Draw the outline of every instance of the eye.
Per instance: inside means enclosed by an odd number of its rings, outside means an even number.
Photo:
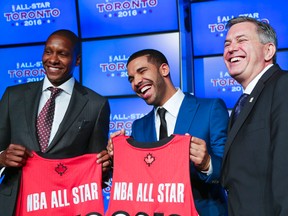
[[[238,38],[237,42],[238,41],[240,43],[247,41],[247,38],[242,37]]]
[[[48,55],[52,53],[51,52],[50,50],[44,50],[44,54]]]
[[[228,47],[231,43],[229,42],[225,42],[224,45],[224,47]]]
[[[134,79],[133,77],[129,76],[128,79],[129,83],[132,83]]]
[[[143,69],[139,70],[139,73],[142,74],[146,71],[147,71],[147,68],[141,68]]]
[[[69,56],[69,53],[65,52],[60,52],[60,56],[66,57]]]

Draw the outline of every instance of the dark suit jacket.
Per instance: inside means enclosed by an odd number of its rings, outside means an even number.
[[[79,83],[75,82],[71,100],[65,115],[54,138],[48,148],[47,153],[62,158],[71,157],[87,153],[99,152],[105,148],[107,144],[109,128],[109,121],[110,109],[108,101],[103,97],[87,88],[80,85]],[[40,147],[37,139],[36,128],[36,121],[38,108],[43,84],[43,81],[40,82],[30,83],[7,88],[0,103],[0,151],[5,150],[10,143],[21,144],[34,151],[40,151]],[[16,200],[21,169],[11,168],[5,168],[5,180],[0,186],[0,215],[11,216],[15,207]]]
[[[192,162],[191,163],[191,177],[193,196],[198,213],[202,216],[209,215],[225,215],[226,211],[226,201],[219,183],[220,171],[224,149],[224,145],[226,141],[226,137],[228,122],[228,114],[227,109],[223,101],[219,99],[203,99],[197,98],[189,94],[186,94],[180,108],[175,127],[174,134],[183,134],[188,133],[191,135],[205,140],[212,160],[213,172],[211,175],[204,174],[196,170]],[[154,111],[153,109],[152,111],[142,118],[134,121],[132,128],[132,135],[136,141],[147,142],[157,141],[155,126]]]
[[[287,170],[288,158],[287,154],[288,148],[288,76],[280,69],[278,65],[274,65],[261,77],[248,99],[236,122],[232,127],[230,119],[228,136],[223,161],[222,185],[228,189],[228,202],[229,216],[238,215],[253,216],[257,215],[261,216],[284,215],[288,216],[288,189],[287,185],[288,179]]]

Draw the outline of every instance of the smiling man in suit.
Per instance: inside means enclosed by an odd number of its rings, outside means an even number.
[[[288,190],[287,183],[288,179],[287,170],[288,156],[287,158],[288,144],[288,102],[287,98],[288,86],[288,76],[276,63],[277,38],[274,29],[267,23],[248,17],[236,17],[228,22],[227,26],[228,30],[225,42],[224,55],[224,61],[228,69],[229,74],[242,85],[245,94],[249,95],[241,111],[236,120],[233,120],[238,109],[234,108],[231,114],[231,118],[228,129],[228,135],[223,162],[223,172],[221,182],[228,192],[228,210],[229,216],[243,215],[248,216],[256,216],[254,215],[269,216],[274,215],[281,216],[288,215]]]
[[[21,168],[25,163],[28,157],[33,157],[31,151],[42,151],[39,142],[41,133],[37,131],[37,117],[44,106],[50,95],[49,87],[62,88],[61,94],[55,98],[55,112],[50,137],[48,137],[48,146],[42,150],[43,156],[48,155],[59,158],[67,158],[90,153],[97,153],[98,163],[102,163],[104,173],[109,168],[109,156],[105,150],[108,138],[110,108],[107,99],[87,88],[79,84],[73,77],[73,69],[80,64],[81,57],[80,48],[80,40],[74,33],[68,30],[58,30],[50,35],[46,42],[42,60],[46,75],[43,81],[8,87],[3,96],[0,103],[0,168],[4,167],[5,178],[0,187],[0,215],[11,216],[14,214],[17,197]]]
[[[198,213],[202,216],[226,215],[226,203],[222,188],[219,183],[220,171],[226,138],[226,133],[228,122],[228,114],[227,109],[223,101],[219,99],[209,99],[197,98],[189,94],[185,94],[178,88],[173,85],[170,75],[170,68],[167,59],[162,53],[157,50],[151,49],[145,49],[132,54],[129,58],[127,64],[128,78],[132,88],[138,96],[144,100],[149,105],[153,105],[153,110],[142,118],[134,121],[132,127],[132,136],[136,141],[143,142],[154,142],[159,140],[160,132],[160,120],[158,112],[158,108],[166,108],[165,118],[167,123],[168,137],[172,134],[188,134],[192,135],[190,147],[190,172],[193,196]],[[111,156],[113,155],[113,145],[111,139],[107,147]],[[119,135],[125,131],[119,131],[110,136],[112,137]]]

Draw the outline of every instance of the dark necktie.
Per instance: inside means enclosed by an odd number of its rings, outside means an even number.
[[[38,116],[36,125],[37,131],[38,139],[41,149],[42,152],[45,152],[48,146],[51,130],[54,117],[55,107],[55,99],[62,91],[62,89],[50,87],[47,89],[51,91],[51,93],[50,97],[47,101]]]
[[[233,118],[233,125],[234,123],[238,117],[245,104],[247,100],[249,95],[244,93],[244,94],[241,95],[237,102],[234,113]]]
[[[160,119],[160,127],[159,140],[160,140],[168,136],[167,133],[168,135],[167,130],[167,124],[165,118],[166,109],[164,108],[159,108],[157,112],[158,112]]]

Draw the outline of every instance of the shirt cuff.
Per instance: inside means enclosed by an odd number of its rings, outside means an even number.
[[[4,176],[3,171],[4,173],[5,167],[1,167],[3,168],[0,168],[0,184],[1,184],[3,180],[5,175]],[[3,151],[0,152],[0,153],[1,154]],[[3,177],[2,175],[3,174]]]
[[[200,171],[203,173],[207,175],[211,175],[213,173],[212,160],[211,158],[209,164],[209,169],[206,171]]]
[[[0,184],[1,184],[5,176],[4,173],[2,177],[2,173],[4,172],[5,168],[4,166],[2,169],[1,167],[0,174]]]

